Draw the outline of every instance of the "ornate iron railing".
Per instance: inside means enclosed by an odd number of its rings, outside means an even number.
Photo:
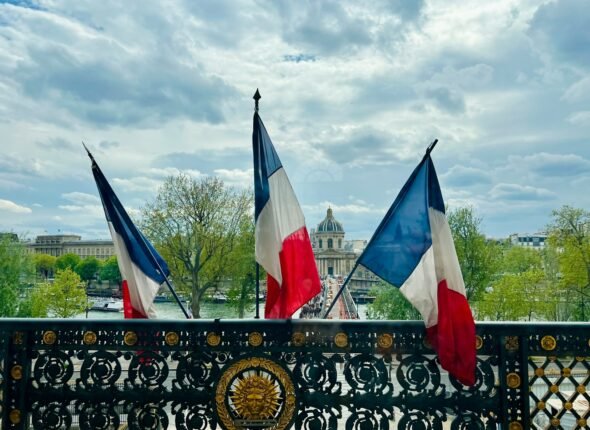
[[[252,320],[188,321],[0,320],[1,417],[3,429],[117,429],[126,424],[131,429],[273,428],[370,430],[375,429],[501,429],[588,428],[589,417],[590,345],[590,324],[477,324],[478,377],[474,387],[465,387],[441,370],[432,351],[425,342],[422,322],[332,321],[256,321]]]

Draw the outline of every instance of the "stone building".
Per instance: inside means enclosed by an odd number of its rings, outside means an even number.
[[[345,231],[342,224],[335,219],[332,208],[328,208],[326,216],[316,227],[309,232],[319,274],[322,278],[330,276],[346,278],[354,266],[357,259],[367,244],[367,240],[345,240]],[[379,279],[362,267],[357,267],[349,284],[353,295],[357,301],[370,300],[370,290]]]
[[[84,259],[90,256],[95,256],[97,259],[104,260],[116,254],[112,240],[82,240],[81,236],[60,234],[61,235],[45,235],[37,236],[34,242],[27,243],[27,247],[31,253],[42,254],[46,254],[58,257],[62,255],[70,253],[75,254]]]

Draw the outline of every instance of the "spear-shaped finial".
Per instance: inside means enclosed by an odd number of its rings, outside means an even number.
[[[438,142],[438,139],[435,139],[427,148],[426,150],[425,157],[429,155],[434,148]]]
[[[93,162],[95,161],[92,154],[91,153],[83,141],[82,140],[82,144],[87,153],[89,157]]]
[[[261,97],[260,93],[259,92],[258,87],[257,89],[253,97],[253,98],[255,101],[255,112],[258,112],[259,110],[259,100]]]

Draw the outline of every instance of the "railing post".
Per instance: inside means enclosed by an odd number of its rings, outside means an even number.
[[[500,346],[499,380],[501,391],[500,403],[503,423],[503,428],[510,430],[522,430],[528,428],[529,419],[528,400],[528,342],[526,336],[509,335],[500,337],[502,340]]]
[[[24,331],[17,330],[5,333],[10,335],[5,349],[4,364],[3,421],[2,428],[5,430],[9,430],[23,429],[27,428],[28,418],[28,411],[26,405],[26,389],[30,367],[30,361],[27,353],[28,337],[28,332]]]

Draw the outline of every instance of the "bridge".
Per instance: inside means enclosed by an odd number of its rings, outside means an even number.
[[[252,428],[327,430],[426,429],[584,429],[590,417],[590,332],[588,324],[538,323],[478,323],[476,385],[465,387],[440,368],[434,353],[426,341],[423,322],[311,320],[214,320],[198,321],[34,320],[0,319],[0,358],[1,428],[6,429],[221,429],[234,430]]]

